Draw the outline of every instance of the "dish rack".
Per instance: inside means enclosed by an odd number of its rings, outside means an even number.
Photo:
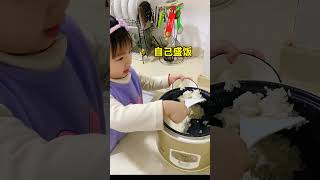
[[[141,5],[138,9],[138,13],[137,20],[129,19],[123,19],[128,25],[129,29],[129,33],[130,33],[134,43],[133,51],[141,54],[141,56],[144,64],[147,58],[144,57],[154,56],[154,52],[155,48],[160,47],[160,48],[181,46],[181,43],[178,41],[177,36],[178,32],[174,32],[171,38],[168,40],[165,39],[162,32],[163,29],[158,29],[157,25],[157,19],[156,14],[152,7],[145,4],[143,8]],[[171,65],[178,64],[184,61],[184,57],[159,57],[159,61],[164,64]],[[176,25],[174,25],[176,31]],[[155,10],[157,11],[157,6]],[[149,58],[152,59],[154,58]]]
[[[137,20],[125,19],[123,20],[128,24],[130,35],[131,33],[131,37],[133,37],[134,44],[137,44],[133,47],[133,51],[140,53],[142,57],[143,63],[145,63],[145,59],[144,56],[150,56],[154,54],[154,49],[156,46],[157,41],[153,33],[155,28],[154,21],[153,16],[154,18],[154,13],[152,9],[151,12],[152,14],[150,19],[146,22],[146,26],[142,28],[142,25],[140,21],[140,14],[139,12]],[[138,36],[137,38],[136,40],[136,36]]]
[[[165,39],[163,35],[164,35],[165,30],[163,33],[162,31],[165,26],[164,24],[159,30],[157,26],[156,27],[159,38],[160,44],[158,41],[158,46],[162,48],[167,47],[173,48],[176,47],[182,47],[182,45],[179,41],[178,39],[178,35],[182,32],[183,27],[181,27],[181,24],[177,22],[177,18],[176,17],[173,23],[172,35],[169,39]],[[178,3],[180,7],[182,5],[184,4],[179,1],[175,0],[170,0],[172,1],[167,1],[164,3],[156,7],[156,15],[154,16],[155,22],[158,22],[160,17],[160,11],[164,11],[163,15],[164,15],[163,19],[165,19],[162,23],[166,24],[168,21],[169,17],[168,13],[170,8],[173,6],[177,7]],[[164,64],[169,65],[173,65],[182,63],[184,61],[184,57],[183,56],[179,57],[171,56],[173,57],[167,57],[163,56],[165,57],[159,57],[159,61]]]

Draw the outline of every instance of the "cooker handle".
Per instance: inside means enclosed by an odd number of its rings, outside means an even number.
[[[265,60],[250,53],[246,53],[242,52],[241,54],[242,54],[254,57],[258,60],[260,61],[270,68],[276,75],[279,81],[279,83],[282,83],[282,81],[279,74],[271,64],[266,61],[268,60]],[[225,53],[220,53],[210,58],[210,61],[214,61],[214,57],[215,58],[219,56],[227,54]]]

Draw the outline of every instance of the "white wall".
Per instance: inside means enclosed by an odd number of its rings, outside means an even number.
[[[184,30],[179,39],[183,45],[190,45],[193,47],[200,47],[204,52],[203,56],[204,60],[203,71],[206,76],[210,77],[210,42],[210,1],[208,0],[194,1],[196,0],[180,0],[184,3],[184,7],[182,10],[181,20]]]
[[[240,48],[254,48],[262,52],[270,63],[277,69],[279,69],[280,59],[280,52],[283,44],[291,38],[294,18],[296,12],[297,0],[236,0],[224,9],[215,10],[212,17],[213,21],[212,28],[214,32],[213,37],[214,41],[221,40],[228,40],[232,42]]]
[[[183,26],[184,30],[180,36],[179,34],[179,39],[183,45],[186,45],[194,47],[201,47],[204,51],[204,62],[203,71],[209,78],[210,66],[210,1],[208,0],[203,0],[199,1],[191,0],[181,0],[184,4],[184,8],[182,9],[181,22]],[[106,35],[106,29],[105,6],[105,0],[72,0],[67,12],[75,18],[75,19],[87,34],[98,40],[103,41]],[[149,0],[153,7],[157,4],[165,1],[163,0]]]
[[[194,1],[196,0],[182,0],[180,1],[184,3],[184,8],[182,9],[182,13],[181,20],[184,27],[184,32],[181,34],[180,39],[183,44],[190,45],[197,47],[201,47],[201,48],[205,49],[206,43],[209,42],[210,36],[210,1],[208,0]]]
[[[299,46],[311,48],[320,48],[320,13],[319,9],[320,5],[320,1],[318,0],[300,0],[299,5],[297,11],[295,26],[295,42],[297,46]]]

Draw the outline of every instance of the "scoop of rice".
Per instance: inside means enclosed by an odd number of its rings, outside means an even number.
[[[259,105],[261,109],[261,115],[264,116],[283,117],[287,117],[292,113],[293,109],[293,104],[289,104],[288,101],[288,96],[284,88],[281,88],[273,90],[266,88],[267,90],[267,94],[266,98],[262,99],[262,100],[259,104]]]
[[[292,145],[288,139],[278,134],[275,134],[261,141],[249,152],[250,156],[250,167],[251,171],[250,172],[251,176],[256,178],[263,179],[267,177],[273,177],[272,179],[290,180],[293,179],[294,171],[300,171],[303,167],[302,162],[300,158],[300,152],[296,146]]]
[[[190,107],[190,112],[188,116],[190,117],[188,118],[195,119],[201,119],[204,115],[204,111],[202,107],[200,105],[196,104],[197,105],[194,105]]]
[[[239,126],[239,122],[241,117],[252,117],[263,116],[273,118],[287,118],[294,114],[293,109],[294,105],[288,102],[288,96],[284,88],[280,88],[272,90],[266,88],[267,92],[266,98],[263,94],[259,93],[246,92],[234,100],[232,107],[228,107],[223,109],[221,113],[216,115],[216,117],[224,122],[225,127],[229,127],[234,128]]]
[[[198,89],[191,91],[189,90],[185,91],[182,96],[179,96],[178,99],[182,102],[184,102],[186,98],[187,99],[198,99],[202,98],[202,96],[199,89]]]
[[[258,105],[260,102],[263,96],[261,93],[254,94],[251,92],[246,92],[236,99],[235,99],[233,103],[233,107],[234,111],[235,111],[246,116],[255,116],[259,114],[260,113],[260,109]]]

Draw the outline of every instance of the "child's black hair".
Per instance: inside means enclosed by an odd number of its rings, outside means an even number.
[[[111,47],[112,51],[111,54],[113,58],[116,54],[119,48],[121,48],[120,49],[129,45],[132,46],[132,39],[129,33],[124,27],[121,27],[119,28],[111,34],[110,35]],[[110,29],[118,24],[118,21],[112,16],[110,16]]]

